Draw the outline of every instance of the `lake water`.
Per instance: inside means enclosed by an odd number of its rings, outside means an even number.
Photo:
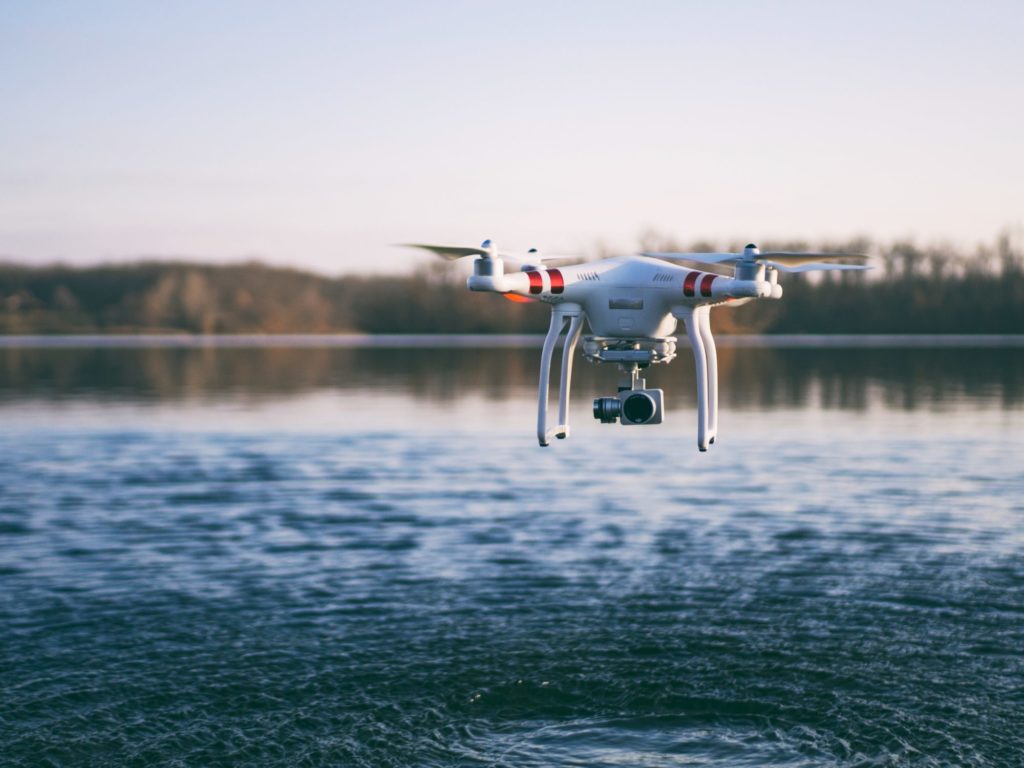
[[[670,766],[1021,766],[1024,752],[1024,350],[1018,347],[744,348],[722,348],[722,408],[718,441],[706,455],[696,451],[692,358],[651,370],[648,384],[666,389],[667,423],[645,429],[596,424],[589,413],[591,397],[613,393],[616,372],[579,362],[571,438],[541,450],[534,437],[537,349],[324,346],[315,342],[289,347],[0,347],[0,763],[7,765]]]

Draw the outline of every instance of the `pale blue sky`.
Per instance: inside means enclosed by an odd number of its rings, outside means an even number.
[[[630,251],[644,229],[689,239],[837,238],[861,234],[972,244],[1024,223],[1024,2],[798,2],[290,3],[0,2],[0,258],[86,262],[157,255],[229,260],[252,257],[328,271],[405,269],[423,256],[389,247],[404,240],[473,243],[490,236],[509,246],[593,251],[598,243]]]

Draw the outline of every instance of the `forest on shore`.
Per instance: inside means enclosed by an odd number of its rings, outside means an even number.
[[[225,265],[206,265],[183,261],[144,261],[84,267],[61,265],[32,266],[0,261],[0,334],[171,333],[543,333],[550,315],[545,305],[511,303],[493,295],[469,293],[465,288],[464,272],[443,263],[428,263],[411,274],[333,277],[254,262]],[[864,239],[837,243],[773,242],[762,247],[793,250],[810,248],[868,255],[873,271],[779,275],[785,291],[782,301],[764,301],[712,314],[715,330],[727,333],[1024,333],[1024,255],[1007,234],[969,252],[949,246],[920,247],[910,242],[874,243]],[[643,250],[718,250],[717,244],[704,242],[684,244],[652,238],[642,243]]]

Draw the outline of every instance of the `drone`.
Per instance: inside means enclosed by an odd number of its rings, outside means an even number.
[[[573,264],[571,258],[544,255],[532,248],[523,256],[498,250],[489,238],[478,247],[407,244],[450,260],[473,257],[473,272],[467,279],[468,290],[497,293],[515,301],[537,300],[552,305],[551,322],[542,346],[538,399],[537,436],[540,446],[548,446],[552,438],[563,439],[569,437],[569,397],[575,349],[582,336],[583,356],[594,363],[616,363],[620,372],[617,395],[594,399],[593,414],[600,422],[633,426],[661,424],[664,416],[664,395],[661,389],[648,389],[641,373],[651,365],[670,362],[676,355],[678,321],[682,319],[695,362],[697,390],[697,447],[703,452],[716,441],[718,421],[718,377],[716,348],[710,325],[710,309],[717,306],[737,306],[759,299],[781,299],[783,292],[777,273],[870,269],[861,264],[835,262],[855,255],[812,252],[761,251],[753,242],[739,252],[647,252]],[[549,378],[554,351],[563,333],[557,425],[548,425]],[[733,276],[691,268],[685,264],[732,266]],[[585,320],[591,334],[582,335]],[[514,266],[515,271],[506,271],[506,263]]]

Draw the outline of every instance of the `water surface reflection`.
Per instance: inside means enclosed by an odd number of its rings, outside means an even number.
[[[237,397],[276,398],[326,391],[382,389],[430,401],[452,400],[472,393],[493,401],[527,396],[536,386],[539,351],[531,348],[237,348],[68,348],[0,348],[0,399],[9,402],[28,397],[61,399],[86,397],[103,401],[207,400]],[[910,410],[974,401],[1014,410],[1024,405],[1024,349],[962,348],[853,349],[849,348],[725,349],[719,350],[723,404],[731,408],[833,408],[858,410],[878,402],[889,408]],[[648,382],[671,391],[690,392],[694,384],[692,362],[685,348],[673,363],[651,368]],[[580,358],[573,382],[583,398],[605,393],[617,380],[614,367],[589,365]]]

